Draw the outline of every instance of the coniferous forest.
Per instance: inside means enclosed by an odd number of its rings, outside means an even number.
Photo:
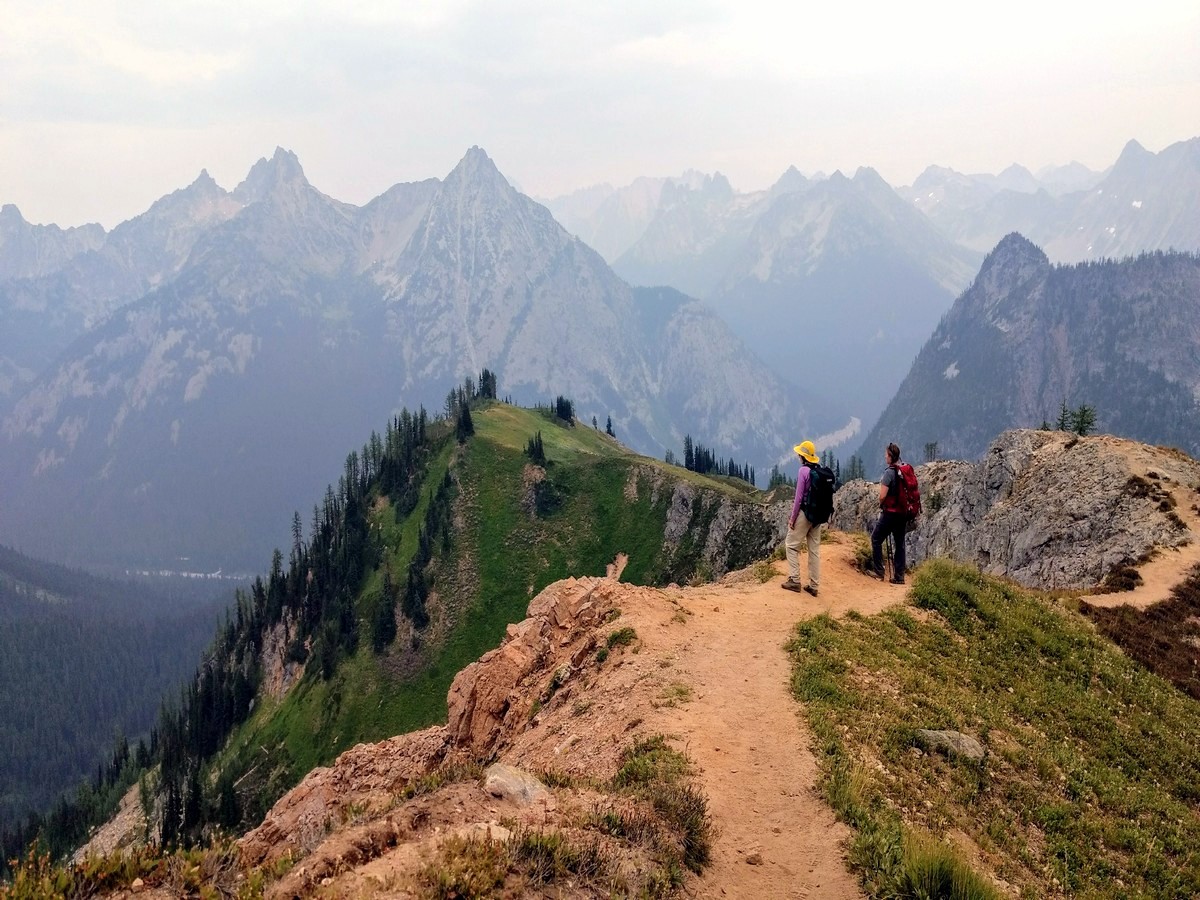
[[[211,783],[203,769],[237,726],[247,719],[262,680],[262,649],[269,632],[282,628],[288,636],[288,659],[304,665],[306,677],[328,679],[342,659],[354,655],[361,639],[379,651],[395,636],[395,606],[417,631],[427,625],[428,565],[436,546],[450,542],[449,511],[453,483],[447,474],[430,498],[414,555],[403,579],[385,571],[384,600],[364,632],[354,604],[365,574],[380,565],[385,550],[378,538],[369,534],[368,505],[372,499],[386,498],[397,521],[408,517],[421,501],[421,485],[432,455],[449,441],[462,440],[471,433],[470,405],[495,396],[495,376],[485,370],[477,383],[471,378],[448,395],[445,419],[431,420],[425,410],[403,411],[390,422],[382,435],[374,432],[361,450],[350,453],[336,487],[331,485],[313,512],[307,539],[299,512],[293,516],[292,544],[286,557],[277,549],[266,577],[260,576],[236,598],[189,683],[163,702],[156,724],[132,747],[127,739],[103,736],[111,751],[73,798],[62,798],[50,811],[3,830],[0,849],[5,866],[35,840],[56,857],[81,843],[89,828],[106,820],[127,788],[140,779],[154,819],[150,824],[164,846],[190,845],[214,824],[233,829],[266,811],[262,808],[243,809],[229,772]]]
[[[210,582],[153,583],[103,579],[29,558],[0,546],[0,830],[14,827],[21,817],[50,808],[62,793],[113,766],[113,758],[128,756],[128,742],[150,734],[163,694],[180,686],[195,667],[230,594]]]

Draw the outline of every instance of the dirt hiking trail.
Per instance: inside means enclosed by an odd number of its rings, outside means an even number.
[[[870,579],[853,567],[854,543],[848,536],[832,532],[821,547],[822,571],[818,598],[781,589],[786,563],[774,563],[777,576],[763,584],[755,580],[682,589],[677,600],[691,615],[686,626],[646,635],[655,652],[673,655],[675,676],[694,691],[688,702],[662,708],[654,727],[677,737],[696,763],[718,833],[711,867],[688,887],[691,895],[704,898],[861,898],[856,878],[847,871],[843,849],[850,832],[816,793],[817,763],[809,747],[810,734],[790,691],[790,664],[785,648],[797,621],[826,612],[839,617],[852,609],[869,616],[903,599],[905,588]],[[807,577],[807,557],[801,556],[802,576]]]
[[[752,579],[678,590],[675,601],[690,614],[686,627],[640,630],[653,652],[672,661],[674,676],[694,691],[688,702],[664,705],[648,724],[677,737],[696,763],[717,832],[711,867],[688,884],[688,895],[703,898],[844,898],[864,896],[844,860],[849,831],[816,792],[818,765],[810,749],[811,734],[789,689],[790,665],[785,648],[797,621],[824,613],[840,618],[851,610],[869,616],[905,599],[907,588],[869,578],[854,567],[855,537],[830,531],[822,545],[819,597],[783,590],[780,585],[787,572],[785,562],[774,562],[776,576],[765,583]],[[1139,569],[1145,581],[1137,593],[1111,594],[1111,600],[1145,605],[1165,599],[1200,558],[1200,541],[1178,550],[1165,551]],[[1200,519],[1182,505],[1179,511],[1194,535],[1200,533]],[[807,580],[807,559],[801,555],[802,580]]]

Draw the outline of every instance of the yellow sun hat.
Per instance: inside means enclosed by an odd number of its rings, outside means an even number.
[[[819,459],[816,453],[815,447],[812,441],[804,441],[794,447],[794,451],[800,456],[808,462],[815,464],[819,463]]]

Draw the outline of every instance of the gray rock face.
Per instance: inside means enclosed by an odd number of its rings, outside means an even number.
[[[627,487],[627,496],[649,488],[654,506],[662,501],[667,503],[663,552],[666,569],[674,570],[680,554],[697,554],[702,565],[713,578],[719,578],[731,570],[740,568],[768,555],[783,536],[782,515],[776,507],[736,500],[728,494],[700,487],[685,480],[667,479],[661,470],[645,466],[634,472]],[[668,500],[660,494],[668,487],[672,491]]]
[[[876,425],[864,439],[862,455],[874,458],[889,440],[911,450],[936,441],[943,456],[978,459],[994,436],[1004,430],[1056,421],[1062,406],[1092,405],[1100,430],[1152,443],[1177,445],[1193,455],[1200,453],[1200,309],[1200,256],[1172,252],[1076,266],[1053,266],[1042,251],[1020,235],[1012,234],[999,243],[984,263],[973,285],[960,296],[925,344]]]
[[[1137,558],[1154,546],[1176,547],[1191,539],[1187,530],[1151,497],[1141,496],[1132,481],[1131,453],[1150,460],[1155,470],[1188,489],[1200,482],[1200,463],[1173,452],[1101,435],[1079,439],[1064,432],[1009,431],[999,436],[980,462],[942,461],[916,467],[925,510],[918,528],[907,536],[908,562],[914,566],[931,557],[945,557],[977,566],[981,570],[1037,589],[1094,587],[1120,561]],[[878,516],[878,486],[855,480],[835,494],[834,526],[848,530],[871,530]]]

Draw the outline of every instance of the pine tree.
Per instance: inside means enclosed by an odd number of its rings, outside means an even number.
[[[466,402],[459,407],[459,412],[456,423],[456,437],[459,443],[464,443],[469,436],[474,434],[474,428],[469,406]]]
[[[1081,406],[1071,412],[1071,430],[1081,436],[1086,436],[1094,429],[1096,421],[1095,408],[1082,403]]]
[[[1065,399],[1061,402],[1060,412],[1055,424],[1055,429],[1061,431],[1066,431],[1071,429],[1072,412],[1068,407]]]
[[[373,649],[376,654],[382,653],[392,642],[396,636],[395,606],[396,600],[396,589],[391,576],[390,566],[385,565],[382,590],[380,600],[373,625]]]
[[[525,453],[535,462],[542,463],[546,461],[541,433],[538,431],[535,435],[528,440]]]
[[[615,437],[615,433],[613,429],[611,415],[608,415],[606,423],[606,433],[608,436]]]

